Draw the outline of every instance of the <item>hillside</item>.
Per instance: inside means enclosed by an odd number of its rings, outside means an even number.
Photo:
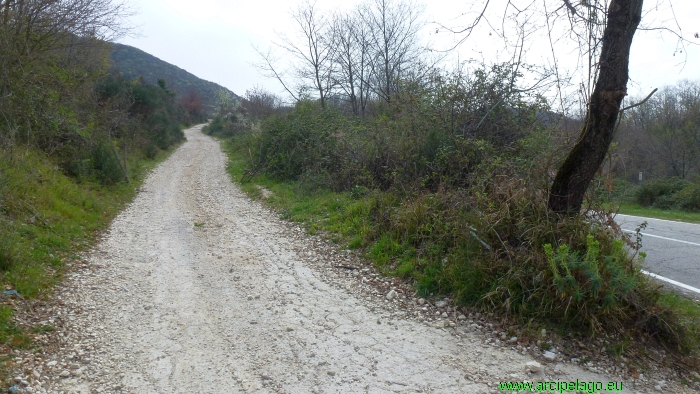
[[[217,104],[217,92],[223,89],[238,98],[233,92],[215,83],[204,80],[176,66],[159,59],[139,49],[126,45],[114,43],[111,55],[112,67],[120,71],[125,78],[132,79],[142,76],[149,84],[156,84],[158,79],[163,78],[172,91],[183,94],[193,88],[200,93],[205,106],[209,111]]]

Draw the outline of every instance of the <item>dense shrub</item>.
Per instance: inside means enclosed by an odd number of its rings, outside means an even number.
[[[225,115],[216,115],[208,125],[203,130],[206,134],[219,137],[232,137],[243,133],[247,130],[247,126],[241,115],[239,115],[230,113]]]
[[[483,73],[440,90],[408,87],[394,101],[374,103],[374,115],[366,117],[347,115],[348,111],[328,106],[324,109],[312,101],[299,102],[288,114],[268,116],[258,129],[234,138],[235,144],[251,162],[247,175],[263,172],[272,179],[295,182],[308,193],[321,188],[344,192],[367,207],[370,224],[362,230],[362,240],[353,240],[353,245],[366,245],[366,252],[384,272],[413,280],[421,295],[452,294],[459,302],[517,317],[526,322],[534,318],[593,333],[615,331],[629,333],[638,329],[663,338],[678,338],[679,327],[658,302],[660,293],[650,286],[640,270],[639,257],[626,236],[618,230],[611,216],[589,199],[586,215],[562,218],[548,211],[547,200],[551,172],[563,150],[550,135],[558,123],[538,97],[526,97],[508,91]],[[665,194],[665,189],[650,193],[656,198]]]
[[[688,211],[696,211],[700,210],[700,184],[691,182],[680,178],[672,178],[650,181],[643,185],[637,190],[636,197],[636,202],[643,206],[651,206],[663,209],[680,209]]]
[[[675,194],[676,198],[677,206],[681,209],[688,211],[700,211],[700,184],[696,183],[692,183],[687,186]]]
[[[16,257],[14,240],[7,237],[2,237],[0,240],[0,271],[7,271],[11,269],[15,264]]]
[[[150,142],[152,143],[148,143],[143,149],[143,152],[145,156],[149,159],[154,159],[157,155],[159,151],[158,147],[154,144],[156,143]]]
[[[377,197],[373,215],[377,228],[375,233],[377,238],[369,249],[369,254],[382,263],[385,270],[416,280],[418,290],[423,294],[453,294],[459,301],[527,319],[534,318],[561,323],[572,329],[586,329],[591,332],[642,328],[657,335],[658,328],[652,324],[658,294],[648,286],[633,253],[624,241],[624,236],[607,226],[605,221],[610,219],[604,211],[593,210],[590,217],[563,220],[547,213],[546,198],[536,178],[522,178],[504,170],[512,165],[504,163],[502,168],[484,182],[474,182],[469,190],[443,189],[411,196]],[[480,173],[477,177],[486,177],[487,173]]]
[[[323,111],[311,103],[301,103],[298,108],[286,117],[271,117],[265,120],[262,126],[260,155],[266,163],[266,172],[272,176],[281,179],[297,179],[301,174],[306,173],[316,174],[321,173],[335,174],[341,170],[338,168],[337,133],[342,133],[346,128],[344,124],[346,119],[339,113],[333,110]]]
[[[650,181],[641,186],[637,192],[636,201],[643,206],[649,206],[654,205],[659,197],[672,195],[687,186],[688,182],[678,178],[673,178],[669,179],[665,179]]]
[[[120,162],[109,142],[103,142],[98,144],[93,150],[92,155],[94,169],[97,171],[97,176],[104,184],[112,184],[121,181],[125,179],[125,175]]]
[[[110,129],[106,136],[104,132],[96,134],[104,141],[116,139],[118,145],[130,152],[137,152],[150,159],[155,158],[160,150],[165,150],[184,140],[184,134],[180,125],[182,112],[177,106],[175,94],[169,91],[164,81],[160,80],[158,85],[148,85],[143,80],[129,81],[115,73],[100,80],[96,87],[100,107],[113,109],[108,118],[100,120],[109,124]],[[103,157],[106,160],[122,160],[113,148],[111,155],[101,152],[97,161],[94,152],[103,150],[105,142],[96,141],[87,139],[85,143],[92,146],[94,169],[113,168],[115,166],[99,164]],[[77,153],[68,163],[69,172],[75,172],[84,168],[85,156]],[[108,174],[95,174],[102,179],[116,179],[115,172]],[[126,179],[121,169],[122,179]]]

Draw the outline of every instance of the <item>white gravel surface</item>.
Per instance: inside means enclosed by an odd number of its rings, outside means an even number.
[[[312,238],[243,194],[225,171],[226,158],[217,141],[200,133],[201,126],[186,130],[188,141],[152,173],[133,203],[114,220],[111,228],[82,264],[74,264],[67,279],[55,293],[61,305],[53,310],[59,346],[26,362],[35,368],[16,378],[21,391],[59,393],[195,393],[467,393],[496,392],[498,381],[546,380],[619,381],[618,377],[601,375],[562,359],[555,349],[534,363],[530,354],[505,344],[512,338],[484,336],[490,325],[451,308],[448,300],[437,305],[417,299],[405,286],[381,277],[352,256]],[[625,392],[655,392],[653,383],[625,382]],[[684,392],[679,386],[664,383],[663,392]],[[388,291],[371,284],[379,281]]]

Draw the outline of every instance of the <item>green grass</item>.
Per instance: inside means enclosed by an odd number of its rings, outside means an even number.
[[[301,224],[310,234],[327,233],[332,241],[352,249],[367,247],[367,242],[374,230],[369,214],[375,202],[372,196],[353,197],[350,192],[338,193],[327,190],[315,191],[311,194],[305,190],[304,185],[297,182],[282,182],[271,179],[263,175],[256,177],[254,182],[239,183],[244,191],[251,196],[259,199],[262,195],[257,186],[262,186],[273,193],[267,200],[270,205],[281,213],[282,218]],[[229,142],[225,142],[229,155],[228,170],[234,180],[239,181],[243,175],[247,162],[239,155],[234,154],[233,148]]]
[[[452,230],[440,228],[446,224],[445,220],[423,221],[414,218],[432,217],[434,213],[421,211],[437,205],[422,203],[395,204],[389,195],[373,191],[364,193],[320,191],[298,181],[279,181],[263,175],[256,176],[252,182],[240,183],[247,165],[246,154],[242,154],[230,140],[223,140],[229,156],[228,170],[234,180],[238,182],[244,191],[256,198],[262,197],[259,185],[274,193],[265,201],[286,219],[298,223],[311,234],[321,233],[344,247],[362,249],[364,254],[382,273],[412,280],[418,293],[424,296],[449,293],[457,301],[471,305],[478,305],[483,298],[483,282],[488,279],[487,274],[478,267],[480,242],[469,238],[467,242],[446,252],[440,237],[434,237],[435,230],[448,233]],[[687,331],[689,327],[700,327],[700,308],[697,303],[672,294],[662,293],[658,307],[669,307],[673,314],[679,316],[682,326],[677,329]],[[396,216],[395,226],[380,232],[377,221],[382,219],[377,217],[380,205],[382,210]],[[683,347],[697,356],[700,342],[697,332],[685,336]],[[631,345],[624,338],[610,348],[613,354],[622,355]],[[624,205],[620,212],[654,217],[654,210],[630,211],[631,205]],[[666,219],[682,219],[691,221],[688,213],[676,212],[674,216],[660,216]],[[414,246],[418,240],[424,243],[422,249]],[[459,217],[455,222],[464,222],[464,217]],[[459,261],[464,264],[450,264],[454,261]]]
[[[3,286],[0,290],[15,289],[24,298],[44,298],[50,294],[53,286],[63,277],[65,264],[75,260],[78,252],[85,250],[92,245],[97,236],[133,197],[149,170],[169,155],[175,148],[162,152],[152,160],[134,155],[130,164],[131,185],[121,182],[106,187],[93,179],[78,180],[65,175],[45,154],[27,147],[12,152],[0,152],[0,280]],[[31,338],[37,333],[34,327],[19,326],[13,322],[15,303],[3,297],[4,305],[0,303],[0,356],[14,348],[31,346]],[[0,368],[0,375],[8,372]],[[48,331],[45,327],[39,331]]]
[[[682,327],[685,327],[685,336],[683,345],[688,348],[689,352],[696,354],[700,353],[700,330],[697,329],[700,327],[700,302],[683,297],[673,293],[664,292],[658,304],[669,308],[679,317]]]
[[[619,213],[629,215],[641,216],[645,217],[669,220],[693,223],[700,223],[700,212],[690,212],[678,210],[670,210],[648,207],[644,207],[638,204],[625,202],[618,204],[613,205],[615,206],[619,206]]]

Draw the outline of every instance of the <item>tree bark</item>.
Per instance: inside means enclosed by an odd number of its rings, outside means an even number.
[[[591,97],[582,132],[576,144],[560,168],[552,185],[549,197],[549,209],[553,212],[570,215],[576,215],[580,212],[584,196],[596,173],[602,164],[611,142],[618,117],[621,103],[626,94],[627,84],[629,76],[629,58],[632,41],[641,17],[643,0],[612,0],[607,11],[608,22],[604,31],[599,64],[599,74]]]

